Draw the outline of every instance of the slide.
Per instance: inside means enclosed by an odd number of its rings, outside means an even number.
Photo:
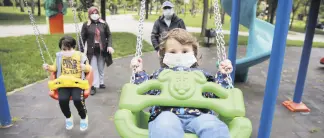
[[[244,82],[247,80],[248,72],[249,67],[256,65],[268,59],[270,56],[274,31],[274,25],[264,21],[256,18],[257,0],[241,0],[240,11],[240,24],[249,29],[249,33],[248,44],[246,53],[245,57],[236,60],[236,67],[235,82]],[[222,7],[228,15],[231,15],[232,7],[232,0],[221,0]]]

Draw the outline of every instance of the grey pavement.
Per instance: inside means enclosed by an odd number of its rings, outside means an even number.
[[[11,114],[17,120],[11,128],[4,129],[0,129],[0,138],[40,138],[49,137],[72,138],[119,138],[114,126],[113,119],[114,112],[117,110],[119,97],[123,84],[128,83],[131,73],[129,65],[132,56],[119,59],[115,59],[114,64],[110,67],[105,69],[105,82],[107,86],[106,90],[101,90],[94,96],[90,96],[86,101],[89,117],[89,130],[82,133],[79,130],[79,117],[72,102],[70,106],[75,120],[75,128],[70,131],[65,130],[64,125],[64,117],[60,110],[57,101],[51,99],[48,95],[47,81],[40,82],[8,96],[10,106]],[[319,60],[323,55],[324,49],[313,48],[305,88],[303,100],[312,111],[308,114],[295,113],[291,113],[280,103],[292,97],[301,53],[301,48],[288,47],[286,51],[281,82],[272,129],[271,138],[323,138],[324,134],[324,80],[323,76],[324,72],[324,66],[319,65]],[[268,65],[268,61],[250,68],[248,82],[234,85],[242,90],[244,94],[247,117],[252,120],[253,128],[253,133],[252,138],[256,138],[257,136],[267,74]],[[216,48],[200,48],[203,55],[201,67],[207,71],[215,74]],[[143,54],[144,66],[147,71],[151,72],[158,68],[158,60],[155,52],[150,52]],[[238,56],[241,57],[245,51],[245,47],[240,46],[238,50]]]
[[[134,19],[132,15],[131,14],[127,14],[125,15],[121,15],[107,16],[107,21],[109,25],[112,32],[129,32],[137,34],[138,30],[138,21]],[[10,26],[0,26],[1,34],[0,32],[0,37],[17,36],[30,35],[34,34],[33,27],[30,25],[14,25]],[[150,36],[150,33],[153,27],[153,22],[144,22],[144,35],[146,38]],[[289,40],[304,40],[305,34],[301,33],[295,33],[293,34],[289,34],[288,37]],[[75,31],[75,25],[73,24],[65,24],[64,27],[65,33],[74,33]],[[38,28],[41,34],[48,34],[48,30],[47,25],[42,24],[44,25],[38,25]],[[324,42],[324,35],[315,35],[314,38],[314,42]],[[194,27],[187,27],[188,32],[200,32],[201,30],[200,28]],[[248,36],[249,32],[239,32],[239,35]],[[230,31],[227,30],[223,30],[224,34],[230,34]],[[82,23],[78,24],[80,28],[82,27]]]

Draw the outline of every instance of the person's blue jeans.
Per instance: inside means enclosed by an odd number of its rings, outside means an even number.
[[[200,138],[230,138],[230,135],[229,130],[226,124],[220,120],[215,116],[210,114],[203,114],[197,117],[198,116],[188,115],[176,115],[173,113],[168,111],[164,111],[158,115],[155,119],[149,123],[149,138],[183,138],[185,133],[191,133],[195,134]]]

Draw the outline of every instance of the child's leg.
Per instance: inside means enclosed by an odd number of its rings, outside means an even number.
[[[73,89],[67,88],[60,88],[59,90],[58,88],[59,104],[61,109],[63,113],[66,118],[65,123],[66,121],[66,129],[71,130],[73,127],[73,118],[70,111],[69,104],[71,94],[72,90]]]
[[[58,98],[60,107],[63,113],[66,118],[70,118],[71,116],[71,112],[69,107],[69,103],[71,94],[71,89],[67,88],[62,88],[58,89]]]
[[[196,134],[199,138],[230,138],[230,135],[228,127],[225,123],[220,120],[215,116],[210,114],[203,114],[193,119],[185,128],[187,130],[191,132]]]
[[[86,108],[85,103],[83,92],[83,90],[79,88],[72,88],[72,98],[75,106],[78,111],[79,115],[80,115],[81,119],[85,119],[86,117],[87,112]]]
[[[83,131],[87,130],[88,126],[88,122],[87,111],[86,109],[84,97],[83,90],[79,88],[73,88],[72,94],[72,98],[74,102],[75,107],[76,107],[81,118],[80,123],[80,130]]]
[[[179,118],[173,113],[168,111],[164,111],[158,115],[153,121],[149,123],[149,138],[183,138],[184,136],[184,130],[181,122]]]

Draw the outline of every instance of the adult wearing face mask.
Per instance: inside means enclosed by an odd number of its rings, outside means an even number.
[[[94,7],[90,7],[88,11],[89,19],[88,21],[83,24],[81,32],[82,39],[84,44],[87,43],[87,52],[86,54],[91,65],[93,70],[94,76],[93,84],[91,88],[91,95],[94,95],[96,93],[96,89],[99,88],[105,89],[103,88],[107,87],[104,85],[104,68],[105,64],[109,67],[112,63],[112,58],[111,54],[115,53],[114,52],[114,48],[113,50],[112,45],[111,33],[108,24],[103,20],[100,17],[98,8]],[[84,48],[82,47],[80,52],[84,52]]]
[[[186,27],[183,20],[176,16],[173,9],[174,5],[169,1],[165,1],[162,5],[163,13],[163,15],[159,17],[159,19],[155,21],[151,35],[151,41],[154,48],[158,53],[159,49],[160,39],[161,38],[163,34],[165,34],[169,31],[175,28],[179,28],[186,29]]]

